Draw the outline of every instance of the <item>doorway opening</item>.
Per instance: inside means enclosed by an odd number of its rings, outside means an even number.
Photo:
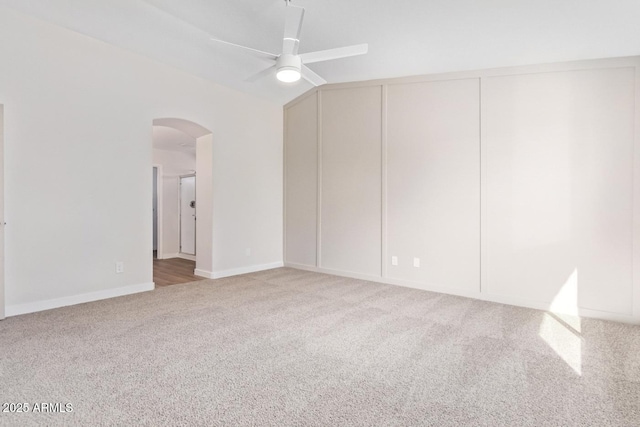
[[[153,225],[153,270],[154,282],[158,287],[200,280],[211,277],[208,273],[211,269],[212,193],[212,136],[211,132],[195,123],[181,119],[170,118],[153,120],[152,152],[153,156],[153,199],[152,203]]]

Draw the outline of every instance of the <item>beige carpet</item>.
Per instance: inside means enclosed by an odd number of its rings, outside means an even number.
[[[6,319],[0,323],[0,402],[72,403],[73,413],[0,414],[0,425],[148,425],[293,425],[574,426],[640,426],[640,327],[614,323],[554,316],[538,311],[284,268],[232,278],[165,287],[157,291]]]

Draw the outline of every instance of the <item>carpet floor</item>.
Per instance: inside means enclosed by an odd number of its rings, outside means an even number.
[[[0,425],[16,426],[41,425],[149,425],[371,426],[640,426],[640,326],[554,315],[545,312],[316,273],[283,268],[235,277],[165,287],[150,292],[9,318],[0,323],[0,403],[29,403],[29,413],[0,412]],[[71,403],[72,412],[33,412],[34,403]]]

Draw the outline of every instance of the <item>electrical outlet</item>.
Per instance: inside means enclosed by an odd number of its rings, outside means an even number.
[[[116,264],[116,273],[119,274],[124,272],[124,263],[121,261],[117,261]]]
[[[420,266],[420,258],[414,257],[413,262],[413,266],[419,268]]]
[[[396,256],[392,256],[391,259],[391,264],[394,266],[398,266],[398,257]]]
[[[251,248],[246,248],[245,251],[245,255],[247,256],[251,256]]]

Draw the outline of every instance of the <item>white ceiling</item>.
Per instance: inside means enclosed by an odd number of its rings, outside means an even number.
[[[300,44],[300,53],[368,42],[369,55],[309,65],[312,69],[331,83],[517,65],[640,54],[640,0],[293,0],[294,4],[306,9]],[[270,64],[234,48],[210,41],[209,36],[275,53],[280,53],[284,23],[285,0],[0,0],[1,4],[115,45],[156,59],[212,81],[284,104],[312,87],[304,81],[289,85],[277,82],[274,76],[252,83],[244,82],[246,78]]]
[[[157,149],[180,152],[191,154],[195,156],[196,148],[196,139],[181,131],[171,127],[153,125],[153,133],[152,140],[153,148]]]

